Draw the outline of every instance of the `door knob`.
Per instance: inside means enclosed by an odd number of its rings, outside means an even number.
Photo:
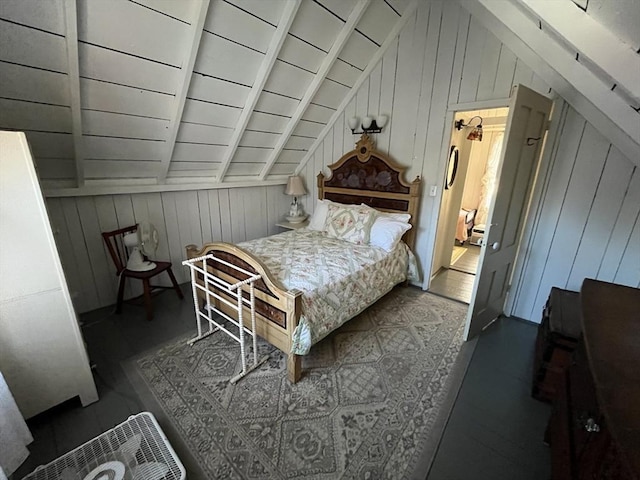
[[[498,250],[500,246],[500,242],[495,242],[491,245],[493,250]]]
[[[585,421],[584,426],[585,430],[590,433],[597,433],[600,431],[600,427],[595,421],[593,418],[589,418]]]

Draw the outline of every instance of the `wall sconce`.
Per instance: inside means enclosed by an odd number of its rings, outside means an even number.
[[[353,134],[372,133],[380,133],[388,121],[388,117],[385,115],[378,115],[377,117],[367,116],[364,117],[361,124],[360,123],[360,119],[356,116],[352,117],[348,120],[348,124]],[[361,131],[356,131],[359,125],[360,125]]]
[[[471,126],[473,127],[472,129],[469,133],[467,137],[468,140],[477,141],[482,141],[483,132],[482,128],[482,124],[483,120],[481,116],[473,116],[466,125],[463,119],[455,121],[455,128],[460,131],[462,128]],[[477,118],[480,120],[479,124],[475,126],[472,126],[470,122]]]

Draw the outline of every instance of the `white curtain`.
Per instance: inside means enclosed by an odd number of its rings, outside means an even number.
[[[0,480],[9,476],[22,464],[29,454],[27,447],[33,440],[30,432],[23,418],[7,385],[1,372],[0,373]]]
[[[484,174],[481,181],[481,190],[478,211],[476,215],[475,224],[486,224],[487,219],[490,206],[494,193],[496,177],[503,143],[504,135],[503,131],[493,135],[492,142]]]

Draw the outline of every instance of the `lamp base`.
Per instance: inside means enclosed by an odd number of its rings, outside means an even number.
[[[291,203],[289,212],[289,216],[292,217],[300,217],[304,215],[304,211],[302,206],[303,205],[297,202],[297,198],[296,197],[292,203]]]
[[[285,217],[289,223],[300,223],[304,221],[307,217],[306,213],[302,215],[298,216],[287,216]]]

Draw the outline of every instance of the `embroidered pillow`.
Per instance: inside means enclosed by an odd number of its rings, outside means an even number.
[[[376,216],[375,211],[367,207],[352,206],[346,207],[329,203],[324,229],[329,237],[341,239],[356,244],[367,244],[369,240],[371,228]]]

